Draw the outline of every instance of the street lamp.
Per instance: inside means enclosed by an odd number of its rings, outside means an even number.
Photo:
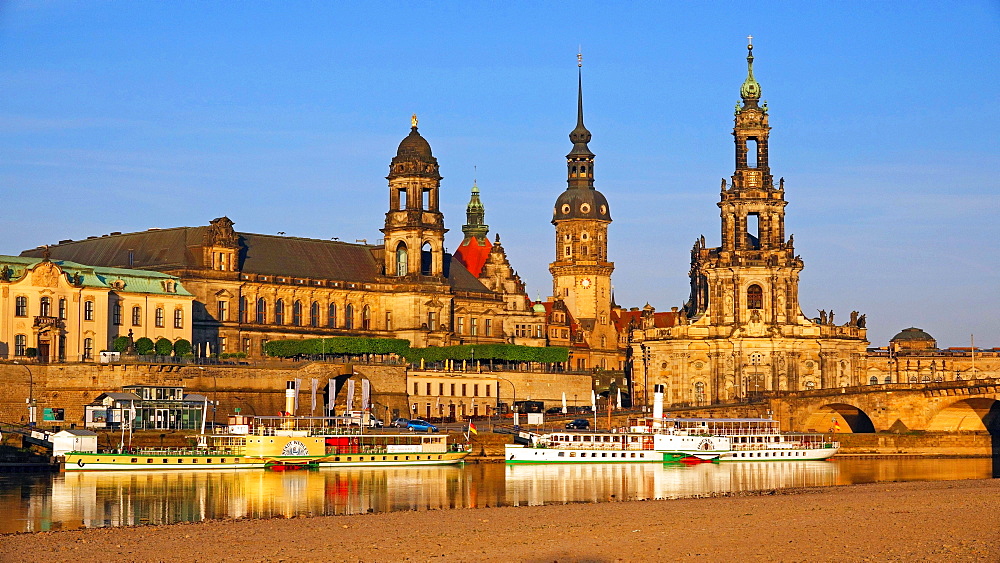
[[[23,367],[28,371],[29,379],[29,397],[27,401],[28,405],[28,420],[30,428],[36,426],[36,406],[33,394],[33,374],[28,366],[15,361],[14,363]]]
[[[499,381],[506,381],[511,384],[512,388],[512,398],[511,405],[512,411],[514,408],[514,404],[516,400],[516,388],[513,382],[508,379],[499,377],[494,377],[498,380],[497,397],[497,403],[499,408],[500,400],[500,386]],[[517,414],[515,411],[515,417]]]

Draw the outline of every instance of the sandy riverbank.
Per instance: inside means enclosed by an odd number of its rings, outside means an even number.
[[[671,559],[785,561],[1000,561],[1000,480],[969,481],[892,483],[784,491],[766,495],[657,501],[410,512],[288,519],[223,521],[153,527],[111,528],[0,536],[0,561],[403,561],[661,561]]]

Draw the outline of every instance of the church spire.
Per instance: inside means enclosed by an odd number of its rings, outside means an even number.
[[[743,109],[758,107],[758,103],[761,95],[761,89],[753,74],[753,62],[754,58],[752,52],[753,47],[752,42],[752,35],[748,35],[748,55],[747,57],[748,71],[747,77],[741,86],[741,96],[744,104]]]
[[[582,82],[582,54],[578,53],[577,57],[578,65],[578,94],[577,121],[576,126],[569,135],[573,148],[567,156],[569,188],[588,188],[593,189],[593,163],[595,155],[590,151],[588,144],[592,137],[591,133],[584,124]]]
[[[480,199],[478,187],[474,179],[470,200],[467,206],[467,224],[463,225],[462,230],[466,239],[473,237],[480,240],[485,240],[490,228],[484,223],[485,217],[485,209]]]

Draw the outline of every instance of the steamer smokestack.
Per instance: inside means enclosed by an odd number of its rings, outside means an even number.
[[[661,384],[656,384],[654,387],[654,391],[653,412],[654,426],[658,427],[662,424],[663,410],[664,390],[665,386]]]
[[[295,381],[286,381],[285,402],[285,412],[290,416],[294,416],[295,394]]]

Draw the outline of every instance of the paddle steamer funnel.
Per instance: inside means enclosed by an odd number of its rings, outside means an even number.
[[[661,384],[654,385],[653,418],[655,427],[659,427],[662,425],[663,411],[664,389],[665,386]]]
[[[288,416],[293,416],[295,408],[295,381],[286,381],[285,402],[285,411]]]

